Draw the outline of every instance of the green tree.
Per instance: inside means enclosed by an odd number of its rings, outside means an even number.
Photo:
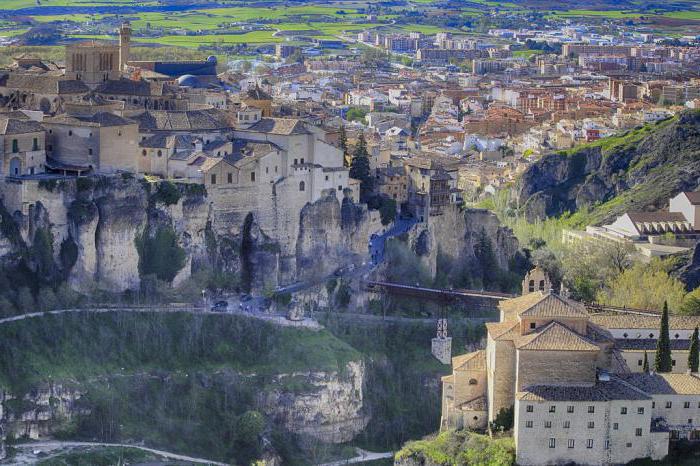
[[[379,209],[382,225],[387,225],[391,223],[395,220],[396,216],[397,208],[397,204],[395,200],[390,198],[383,198],[380,205]]]
[[[373,179],[371,175],[369,156],[364,135],[361,133],[355,146],[349,173],[350,177],[355,179],[360,180],[360,196],[361,200],[365,201],[371,193],[373,189]]]
[[[177,235],[172,227],[161,227],[151,236],[146,232],[139,238],[137,238],[136,244],[139,255],[139,269],[141,276],[153,274],[159,279],[169,283],[172,281],[185,264],[185,251],[179,246]]]
[[[514,421],[514,406],[507,408],[503,408],[498,412],[496,417],[492,423],[492,430],[502,430],[506,431],[512,429]]]
[[[698,333],[699,331],[697,326],[696,326],[692,335],[690,344],[688,360],[688,366],[691,372],[697,373],[700,360],[699,349],[699,343],[698,339],[699,337]]]
[[[668,271],[671,263],[666,261],[654,260],[648,264],[638,263],[607,280],[604,289],[597,294],[597,301],[604,304],[622,307],[628,307],[652,310],[658,310],[666,302],[671,309],[679,309],[686,293],[683,284],[677,279],[671,276]]]
[[[648,373],[649,371],[649,366],[648,355],[646,351],[644,351],[643,367],[643,371],[644,373]]]
[[[664,302],[663,312],[661,317],[660,332],[657,342],[655,361],[655,371],[661,373],[671,372],[672,368],[672,362],[670,345],[668,307],[667,303]]]
[[[700,315],[700,286],[684,296],[682,304],[679,309],[679,314],[698,316],[696,315]]]
[[[353,121],[364,122],[367,112],[363,109],[354,107],[349,109],[346,113],[346,119],[349,121]]]
[[[250,410],[241,415],[237,422],[237,437],[239,441],[249,445],[256,444],[260,435],[265,427],[265,420],[263,416],[260,412],[254,410]]]

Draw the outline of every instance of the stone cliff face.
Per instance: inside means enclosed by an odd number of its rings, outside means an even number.
[[[56,279],[65,279],[73,289],[85,293],[98,289],[114,292],[138,289],[145,273],[153,273],[143,264],[144,244],[158,247],[172,230],[176,238],[176,249],[184,251],[184,258],[178,269],[160,273],[159,278],[178,286],[199,269],[230,273],[242,277],[242,289],[267,289],[321,272],[326,273],[366,252],[366,240],[374,229],[380,228],[378,215],[371,215],[364,206],[354,205],[350,199],[339,200],[332,194],[287,215],[290,219],[296,215],[298,236],[279,240],[279,232],[266,231],[253,205],[239,226],[228,225],[232,217],[212,207],[212,201],[201,187],[169,184],[168,189],[126,176],[111,176],[53,181],[28,181],[2,184],[2,196],[8,218],[17,223],[17,238],[9,238],[5,229],[0,236],[0,260],[8,263],[33,246],[37,231],[45,232],[52,240],[51,251],[55,261],[50,268],[56,271]],[[38,264],[30,264],[35,271]],[[160,251],[151,251],[156,257]]]
[[[619,201],[596,213],[595,221],[609,221],[627,210],[642,210],[666,207],[669,198],[681,191],[697,189],[700,185],[700,112],[686,112],[673,120],[659,123],[631,133],[599,142],[568,153],[556,153],[545,156],[526,170],[520,178],[515,194],[519,206],[530,219],[542,218],[591,207],[619,196]]]
[[[265,412],[269,421],[303,437],[308,437],[328,443],[338,443],[350,441],[367,426],[368,418],[364,412],[363,387],[365,383],[365,369],[363,361],[350,361],[341,373],[313,372],[281,374],[274,376],[272,383],[261,389],[256,402],[260,410]],[[0,427],[3,439],[9,436],[16,438],[43,439],[50,438],[74,421],[91,412],[89,390],[74,382],[69,385],[58,383],[46,383],[31,389],[23,396],[17,397],[6,391],[0,393]],[[213,386],[224,387],[250,379],[249,375],[216,373],[210,376],[196,375]],[[135,385],[141,383],[140,378],[150,376],[142,374],[133,377]],[[226,381],[220,385],[210,383],[215,378]],[[167,375],[161,372],[157,375],[167,383]]]
[[[363,361],[352,361],[347,364],[342,373],[334,373],[316,372],[285,374],[277,376],[273,384],[284,387],[287,383],[294,384],[294,380],[301,381],[306,387],[300,390],[291,391],[284,388],[276,389],[259,395],[259,403],[264,411],[279,425],[283,425],[291,432],[309,436],[328,443],[340,443],[350,441],[363,430],[369,419],[365,412],[363,400],[363,387],[365,380],[365,367]]]
[[[463,209],[453,206],[444,211],[443,215],[431,217],[427,223],[415,225],[408,235],[408,244],[435,278],[440,270],[448,275],[454,285],[457,281],[455,275],[461,272],[466,274],[466,278],[476,278],[483,274],[483,252],[481,248],[484,241],[490,244],[489,260],[493,261],[495,267],[507,272],[520,253],[518,240],[510,229],[502,225],[495,214],[486,210],[476,209]]]
[[[8,436],[16,438],[25,437],[32,439],[46,438],[76,417],[86,412],[79,402],[83,392],[77,388],[58,383],[47,383],[31,389],[28,393],[18,398],[5,391],[0,394],[0,426],[2,426],[3,440]]]
[[[326,196],[313,204],[308,204],[301,210],[299,234],[296,250],[297,277],[302,278],[327,275],[339,267],[352,262],[356,263],[365,259],[368,252],[368,239],[372,233],[381,230],[381,223],[376,212],[369,212],[365,205],[354,204],[348,197],[339,202],[335,194]]]

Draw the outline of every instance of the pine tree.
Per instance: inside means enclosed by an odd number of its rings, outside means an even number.
[[[657,344],[655,359],[655,370],[660,373],[672,372],[672,362],[670,346],[669,326],[668,315],[668,306],[666,302],[664,302],[663,312],[661,320],[660,333]]]
[[[692,373],[698,373],[698,367],[700,362],[699,345],[699,330],[697,326],[696,326],[692,335],[690,344],[688,360],[688,366]]]
[[[648,373],[649,371],[649,365],[648,356],[646,351],[644,351],[643,367],[643,371],[644,373]]]
[[[355,179],[360,180],[360,197],[362,201],[366,200],[371,193],[373,188],[373,180],[371,174],[370,166],[366,142],[362,133],[361,133],[355,146],[349,173],[350,177]]]

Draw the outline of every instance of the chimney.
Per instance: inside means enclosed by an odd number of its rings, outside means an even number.
[[[201,152],[203,149],[203,143],[201,139],[197,138],[194,143],[194,147],[196,152]]]

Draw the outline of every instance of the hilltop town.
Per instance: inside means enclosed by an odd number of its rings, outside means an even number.
[[[34,464],[52,458],[72,465],[176,460],[215,464],[299,464],[492,465],[694,464],[700,445],[700,9],[694,2],[599,4],[590,7],[529,1],[314,3],[300,5],[148,1],[109,4],[16,0],[0,9],[0,289],[0,464]]]

